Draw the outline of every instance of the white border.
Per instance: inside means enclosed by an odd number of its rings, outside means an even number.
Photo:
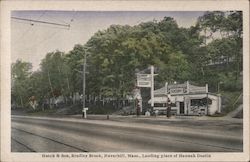
[[[243,126],[244,132],[243,134],[244,138],[243,153],[210,153],[213,158],[181,159],[179,157],[178,161],[249,161],[249,2],[246,0],[209,1],[195,0],[197,1],[185,0],[180,1],[2,1],[1,4],[1,55],[1,161],[17,161],[21,162],[34,161],[57,161],[54,159],[47,159],[41,158],[41,153],[11,153],[10,150],[10,64],[11,60],[10,41],[10,14],[11,10],[66,10],[73,11],[71,10],[94,11],[196,11],[219,10],[243,10],[243,20],[244,24],[243,29],[244,34],[243,39],[243,60],[244,68],[243,73],[244,87],[243,91],[244,111],[244,122]],[[70,161],[88,161],[85,159],[78,159],[72,160]],[[124,161],[124,159],[112,159],[112,161]],[[100,159],[94,159],[94,158],[89,161],[100,161]],[[154,159],[143,159],[143,161],[151,161]],[[126,161],[135,161],[135,159],[126,159]],[[111,159],[104,159],[101,161],[111,161]],[[63,158],[58,161],[66,161],[68,160]],[[169,158],[168,161],[172,161],[177,160]],[[161,161],[160,159],[155,161]]]

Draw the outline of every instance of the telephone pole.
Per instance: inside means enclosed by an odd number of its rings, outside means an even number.
[[[150,67],[151,71],[151,106],[153,109],[154,105],[154,66],[152,66]]]
[[[86,63],[87,55],[87,51],[85,48],[84,52],[84,56],[83,67],[83,74],[82,72],[83,76],[83,99],[82,97],[83,101],[83,105],[82,114],[82,118],[87,118],[87,112],[88,108],[85,107],[86,93],[85,94],[86,86]]]
[[[84,56],[83,69],[83,110],[85,107],[85,93],[86,79],[86,73],[85,75],[86,69],[86,49],[85,52]]]

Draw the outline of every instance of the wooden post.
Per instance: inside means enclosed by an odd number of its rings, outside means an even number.
[[[19,95],[22,108],[23,108],[23,102],[22,97],[23,96]]]
[[[83,99],[82,97],[83,101],[83,110],[85,110],[85,97],[86,99],[85,94],[86,78],[86,59],[87,53],[86,55],[86,50],[84,51],[84,55],[83,70]],[[86,116],[86,110],[85,113],[83,111],[82,117],[85,118],[86,118],[85,114]]]
[[[151,66],[151,106],[153,109],[154,105],[154,66]]]
[[[207,115],[209,115],[209,111],[208,102],[208,84],[206,84],[206,95],[207,93],[206,99],[206,103],[207,111]]]

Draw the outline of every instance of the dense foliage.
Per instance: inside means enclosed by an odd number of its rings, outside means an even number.
[[[66,53],[58,51],[48,53],[42,61],[40,70],[31,73],[31,64],[19,60],[12,65],[12,99],[16,104],[21,105],[28,102],[29,96],[35,96],[40,102],[47,98],[56,97],[60,95],[67,97],[71,96],[77,92],[82,93],[82,68],[84,57],[87,56],[86,94],[106,98],[123,99],[132,92],[135,85],[136,72],[147,68],[151,65],[156,66],[156,71],[159,75],[155,77],[156,83],[156,88],[163,86],[166,81],[171,82],[183,82],[187,80],[200,84],[208,83],[211,91],[217,92],[218,84],[222,84],[221,89],[233,91],[239,91],[242,87],[241,81],[242,61],[242,13],[237,11],[232,12],[206,12],[203,16],[198,18],[197,23],[189,28],[180,28],[173,18],[167,17],[160,21],[153,21],[145,22],[134,26],[122,25],[112,25],[105,30],[96,32],[85,45],[77,44],[70,52]]]

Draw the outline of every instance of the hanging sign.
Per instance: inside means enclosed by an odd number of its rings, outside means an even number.
[[[149,74],[137,74],[137,86],[140,87],[151,87],[151,75]]]

